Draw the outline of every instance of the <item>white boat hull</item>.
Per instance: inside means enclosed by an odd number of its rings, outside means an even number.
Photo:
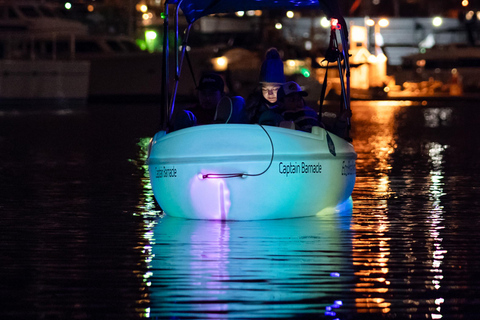
[[[309,133],[276,127],[241,124],[218,124],[193,127],[168,134],[160,132],[155,135],[150,146],[148,162],[151,183],[156,200],[167,215],[192,219],[237,220],[279,219],[316,215],[323,210],[336,208],[349,199],[355,183],[355,166],[356,154],[351,144],[321,128],[315,127],[313,133]]]

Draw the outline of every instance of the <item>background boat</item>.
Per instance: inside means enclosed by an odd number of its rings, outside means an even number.
[[[52,98],[56,99],[73,98],[96,100],[104,99],[122,101],[130,98],[157,99],[161,91],[161,54],[142,51],[131,37],[124,35],[105,34],[91,35],[87,24],[67,18],[55,4],[26,1],[6,1],[0,3],[0,79],[2,86],[0,97],[20,99],[43,98]],[[12,80],[13,73],[17,77]]]
[[[69,33],[86,32],[86,28],[77,22],[61,18],[48,4],[42,4],[20,1],[0,2],[0,98],[3,103],[30,100],[54,100],[58,101],[73,100],[87,100],[88,90],[90,63],[84,60],[70,59],[60,60],[56,55],[56,37]]]

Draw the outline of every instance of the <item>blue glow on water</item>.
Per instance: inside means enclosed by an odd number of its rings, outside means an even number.
[[[191,313],[218,313],[227,314],[222,318],[249,317],[261,317],[273,312],[280,317],[291,317],[297,314],[325,312],[327,305],[324,301],[333,297],[342,297],[346,292],[342,289],[353,274],[351,262],[339,256],[332,256],[328,253],[340,250],[349,250],[351,244],[349,234],[341,231],[342,222],[339,213],[306,218],[265,221],[217,221],[187,220],[165,216],[154,228],[153,258],[150,264],[153,276],[149,278],[152,282],[150,315],[155,316],[174,316],[181,317]],[[345,277],[331,277],[333,270],[341,270]],[[334,302],[333,307],[338,308],[339,304]],[[351,212],[342,214],[351,217]],[[295,304],[284,304],[296,300]]]

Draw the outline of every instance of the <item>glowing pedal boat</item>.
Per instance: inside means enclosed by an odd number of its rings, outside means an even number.
[[[188,24],[183,38],[187,39],[193,23],[202,17],[218,13],[234,13],[239,11],[279,9],[286,10],[308,9],[323,10],[332,21],[329,62],[336,62],[342,91],[341,107],[345,110],[350,109],[348,35],[346,22],[340,13],[337,0],[166,0],[164,4],[162,102],[161,100],[162,122],[161,129],[153,138],[149,148],[148,164],[151,184],[156,200],[167,215],[193,219],[234,220],[252,220],[290,218],[314,215],[324,210],[339,208],[349,201],[355,182],[355,168],[356,154],[351,144],[319,127],[314,127],[311,134],[286,128],[245,124],[216,124],[193,127],[168,133],[169,123],[175,104],[175,99],[187,45],[179,42],[179,11],[181,10]],[[169,7],[175,7],[174,20],[175,32],[174,47],[171,51],[174,57],[170,57]],[[336,37],[340,33],[341,47]]]
[[[221,124],[192,127],[168,134],[159,131],[152,140],[148,162],[150,177],[154,194],[159,204],[166,214],[178,217],[197,219],[232,220],[249,220],[289,218],[314,215],[325,209],[334,208],[349,199],[355,183],[355,166],[356,154],[351,144],[319,127],[314,128],[313,133],[308,133],[277,127],[241,124]]]

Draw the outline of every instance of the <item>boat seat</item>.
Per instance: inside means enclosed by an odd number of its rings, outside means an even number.
[[[231,96],[233,97],[224,96],[218,103],[214,120],[214,123],[248,123],[248,118],[245,111],[245,100],[240,96]]]

